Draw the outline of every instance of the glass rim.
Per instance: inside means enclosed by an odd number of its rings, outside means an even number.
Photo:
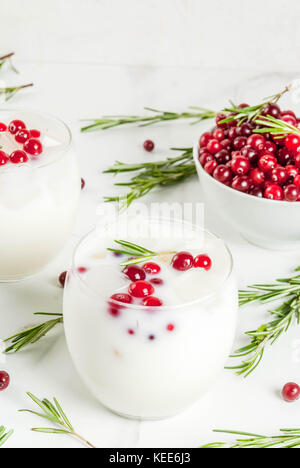
[[[234,263],[231,251],[223,239],[214,233],[204,228],[199,227],[195,224],[186,221],[174,219],[147,217],[150,222],[168,222],[190,226],[193,229],[199,232],[205,233],[214,238],[222,241],[226,252],[227,252],[230,264],[227,273],[217,286],[215,290],[195,300],[174,305],[164,305],[157,307],[123,303],[110,298],[105,298],[102,293],[96,293],[87,283],[77,269],[75,263],[76,256],[81,247],[87,239],[93,235],[97,231],[97,227],[91,230],[80,239],[76,245],[72,257],[72,266],[67,275],[74,274],[86,291],[93,297],[100,297],[107,300],[111,304],[118,306],[121,304],[122,308],[136,310],[141,310],[145,311],[154,310],[175,310],[183,307],[187,307],[204,302],[215,296],[222,287],[230,278],[232,276]]]
[[[6,112],[21,112],[31,114],[38,116],[42,116],[49,119],[60,123],[65,130],[67,136],[67,140],[65,144],[65,148],[60,152],[58,151],[56,156],[50,161],[43,161],[41,157],[41,160],[34,166],[30,166],[35,169],[39,169],[48,166],[55,163],[63,157],[64,157],[71,145],[73,140],[71,129],[65,121],[55,115],[51,113],[38,111],[20,107],[7,107],[0,109],[0,114]],[[12,166],[15,168],[24,166],[23,162],[21,164],[16,164]],[[5,167],[3,173],[9,171],[11,167]]]

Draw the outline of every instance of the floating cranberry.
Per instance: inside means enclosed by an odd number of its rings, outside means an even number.
[[[207,149],[210,153],[215,154],[222,149],[222,147],[219,141],[215,139],[211,139],[208,143],[207,145]]]
[[[143,299],[143,305],[149,307],[158,307],[163,305],[163,303],[159,298],[152,296],[150,296]]]
[[[30,139],[25,142],[24,146],[24,150],[31,155],[39,155],[42,153],[43,149],[42,143],[37,139],[30,138]]]
[[[15,140],[19,143],[24,144],[30,137],[30,132],[28,130],[24,129],[20,130],[19,129],[15,135]]]
[[[209,174],[211,175],[214,171],[218,165],[218,162],[215,160],[211,160],[207,162],[206,162],[204,166],[204,170]]]
[[[184,271],[188,270],[192,268],[194,259],[192,255],[188,252],[183,252],[178,253],[173,256],[171,263],[173,268],[180,271]]]
[[[161,285],[165,282],[160,278],[152,278],[151,280],[150,278],[150,283],[157,285]]]
[[[142,267],[143,270],[148,274],[157,274],[161,271],[161,267],[156,263],[152,262],[146,262]]]
[[[169,324],[168,324],[166,328],[168,332],[169,331],[174,331],[175,327],[175,325],[171,323]]]
[[[243,156],[239,156],[241,157],[237,157],[231,161],[231,168],[235,174],[240,175],[245,175],[250,169],[250,164],[249,160],[245,157]]]
[[[284,199],[287,201],[294,202],[298,200],[299,194],[300,194],[299,189],[295,184],[288,184],[284,189]]]
[[[264,153],[259,159],[258,164],[259,168],[264,172],[268,172],[275,168],[275,167],[277,163],[276,157],[271,154],[267,153]]]
[[[155,146],[154,142],[151,140],[147,140],[143,143],[144,149],[148,152],[152,152]]]
[[[299,399],[300,395],[300,389],[299,385],[293,382],[288,382],[290,383],[285,384],[282,390],[282,395],[283,399],[287,402],[292,402]]]
[[[150,296],[154,293],[154,289],[152,285],[148,282],[146,281],[136,281],[129,286],[129,294],[130,294],[135,297],[139,298],[143,298],[149,296]]]
[[[30,129],[30,134],[31,138],[40,138],[41,134],[41,132],[39,130],[33,129],[31,131]]]
[[[283,200],[283,191],[281,187],[279,185],[275,184],[271,184],[265,189],[264,196],[266,198],[272,200]]]
[[[276,104],[272,103],[268,103],[264,108],[262,114],[271,116],[275,118],[280,118],[281,112],[280,107]]]
[[[137,266],[133,265],[129,265],[124,268],[123,273],[132,281],[144,280],[146,278],[146,274],[144,270],[141,268]]]
[[[78,266],[77,271],[82,274],[87,272],[87,268],[83,266],[79,267]]]
[[[66,280],[67,272],[68,271],[65,271],[61,273],[59,277],[59,281],[60,285],[64,288]]]
[[[24,122],[20,120],[14,120],[9,124],[8,129],[11,134],[15,135],[18,131],[26,128],[26,126]]]
[[[8,129],[7,128],[6,124],[5,124],[1,122],[0,123],[0,132],[4,132]]]
[[[265,138],[261,135],[257,134],[253,134],[247,138],[247,145],[251,146],[254,149],[260,151],[264,148],[265,144]]]
[[[227,185],[228,184],[231,182],[232,178],[232,173],[230,169],[224,165],[220,165],[214,170],[213,175],[213,177],[220,182]]]
[[[0,371],[0,391],[6,390],[9,385],[10,381],[10,377],[8,373],[4,371]]]
[[[281,120],[284,122],[290,125],[295,126],[297,125],[297,121],[296,118],[291,115],[287,115],[287,114],[283,116],[282,115]]]
[[[127,331],[129,335],[134,335],[135,333],[133,329],[128,329]]]
[[[85,181],[82,177],[81,179],[81,189],[82,191],[85,187]]]
[[[28,157],[24,151],[18,150],[16,151],[14,151],[10,156],[10,161],[14,164],[26,163],[28,161]]]
[[[237,136],[233,141],[233,147],[237,150],[239,150],[243,148],[247,143],[247,138],[243,136]]]
[[[251,183],[249,177],[244,175],[245,176],[236,176],[233,180],[231,186],[234,189],[243,192],[248,192],[251,186]]]
[[[131,304],[132,302],[132,298],[129,294],[123,293],[116,293],[111,296],[111,300],[112,299],[115,301],[127,304]]]
[[[254,168],[250,171],[249,176],[250,178],[252,183],[256,186],[261,186],[263,183],[265,179],[264,172],[262,171],[258,168]]]
[[[200,147],[206,147],[208,143],[213,137],[212,133],[210,132],[204,132],[201,136],[199,140],[199,143]]]
[[[8,163],[9,159],[8,155],[3,151],[0,150],[0,166],[2,166]]]
[[[297,149],[300,145],[300,136],[299,136],[295,134],[290,134],[286,136],[285,141],[285,147],[289,150],[293,152],[297,150]]]
[[[224,139],[225,135],[223,129],[220,128],[216,128],[213,133],[213,138],[218,139],[216,140],[222,141]]]
[[[194,267],[197,268],[202,268],[209,272],[210,268],[211,270],[212,262],[209,256],[204,254],[203,254],[195,257],[193,264]]]

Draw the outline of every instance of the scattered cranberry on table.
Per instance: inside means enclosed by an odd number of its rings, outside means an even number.
[[[269,133],[260,134],[255,132],[260,126],[253,122],[245,122],[240,125],[235,121],[219,123],[228,117],[224,114],[219,114],[216,118],[216,126],[210,131],[203,133],[199,140],[199,160],[205,171],[219,182],[243,193],[262,198],[266,198],[270,200],[294,202],[300,201],[300,134],[291,134],[277,138]],[[261,114],[272,116],[298,128],[298,120],[293,111],[289,110],[281,110],[277,104],[267,104]],[[242,103],[238,108],[246,107]]]
[[[65,271],[61,273],[59,277],[59,282],[62,287],[63,288],[64,288],[66,280],[67,272],[68,271]]]
[[[300,389],[299,385],[293,382],[288,382],[290,383],[285,384],[282,390],[282,395],[283,399],[287,402],[292,402],[299,399],[300,395]]]
[[[82,191],[85,187],[85,181],[82,177],[81,179],[81,189]]]
[[[0,391],[6,390],[9,385],[10,381],[10,377],[8,373],[4,371],[0,371]]]
[[[153,141],[151,140],[146,140],[143,145],[144,149],[148,152],[152,152],[154,149],[155,145]]]

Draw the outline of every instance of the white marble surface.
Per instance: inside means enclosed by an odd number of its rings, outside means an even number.
[[[72,249],[80,236],[91,228],[95,221],[95,210],[103,195],[114,193],[111,177],[100,173],[116,159],[127,161],[146,160],[168,154],[170,146],[190,146],[201,129],[186,123],[143,128],[122,129],[85,135],[79,133],[79,119],[109,113],[139,112],[144,105],[180,109],[191,104],[218,107],[241,92],[240,84],[253,75],[284,67],[293,70],[299,47],[299,32],[290,26],[289,20],[296,21],[299,2],[290,1],[295,13],[285,10],[286,19],[282,22],[281,13],[284,3],[280,1],[251,1],[251,11],[248,3],[234,0],[225,3],[220,1],[122,1],[72,0],[44,2],[27,0],[27,15],[32,18],[26,22],[21,0],[15,2],[16,8],[12,14],[10,1],[2,0],[1,7],[9,20],[1,31],[1,48],[4,53],[14,48],[20,53],[16,63],[22,74],[18,77],[8,72],[0,77],[8,82],[33,80],[35,87],[14,98],[10,106],[25,107],[52,112],[66,120],[72,127],[82,174],[87,184],[82,196],[78,223],[69,244],[56,261],[36,278],[17,284],[0,284],[0,338],[5,337],[21,328],[41,321],[32,314],[37,311],[61,312],[62,290],[57,287],[57,275],[69,266]],[[41,397],[57,396],[77,429],[99,447],[195,447],[215,439],[212,428],[230,428],[263,433],[274,433],[281,427],[299,427],[298,406],[285,404],[278,396],[278,391],[287,380],[299,380],[299,363],[295,357],[295,347],[299,346],[299,330],[295,326],[275,344],[253,376],[245,380],[225,370],[210,393],[190,410],[175,418],[157,422],[139,422],[122,419],[110,413],[91,397],[79,379],[70,359],[61,327],[41,342],[16,355],[0,358],[0,367],[9,371],[12,381],[10,388],[0,394],[0,423],[15,429],[15,435],[7,442],[6,447],[77,447],[78,443],[66,437],[31,433],[29,429],[41,423],[35,416],[17,413],[18,409],[32,406],[24,393],[29,390]],[[206,209],[207,227],[223,237],[232,249],[240,286],[286,275],[300,263],[297,253],[265,251],[247,244],[231,226],[220,221],[211,210]],[[196,178],[180,186],[152,195],[148,199],[202,201],[202,194]],[[257,20],[264,32],[266,27],[272,36],[272,43],[263,42],[269,54],[262,47],[257,57],[257,43],[236,40],[247,18],[251,24]],[[264,308],[251,307],[241,310],[235,348],[245,342],[242,333],[269,318]],[[275,32],[280,23],[291,36],[293,46],[286,51]],[[156,142],[155,156],[150,156],[142,150],[142,143],[147,136]],[[228,36],[232,51],[225,47],[223,38],[224,24],[230,26]],[[262,19],[272,6],[275,21],[268,23]],[[7,29],[12,23],[11,14],[23,37]],[[212,41],[212,18],[216,18],[217,30]],[[235,6],[237,17],[232,18],[229,3]],[[182,28],[188,28],[190,35],[186,38]],[[113,18],[114,4],[118,6],[117,13]],[[43,9],[46,3],[48,7],[46,19]],[[136,25],[135,32],[130,29],[131,23]]]

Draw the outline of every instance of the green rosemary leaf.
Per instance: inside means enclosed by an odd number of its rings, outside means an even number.
[[[14,432],[13,430],[8,430],[10,431],[6,432],[7,431],[5,427],[4,426],[0,426],[0,447],[4,445],[4,444],[8,439]]]

